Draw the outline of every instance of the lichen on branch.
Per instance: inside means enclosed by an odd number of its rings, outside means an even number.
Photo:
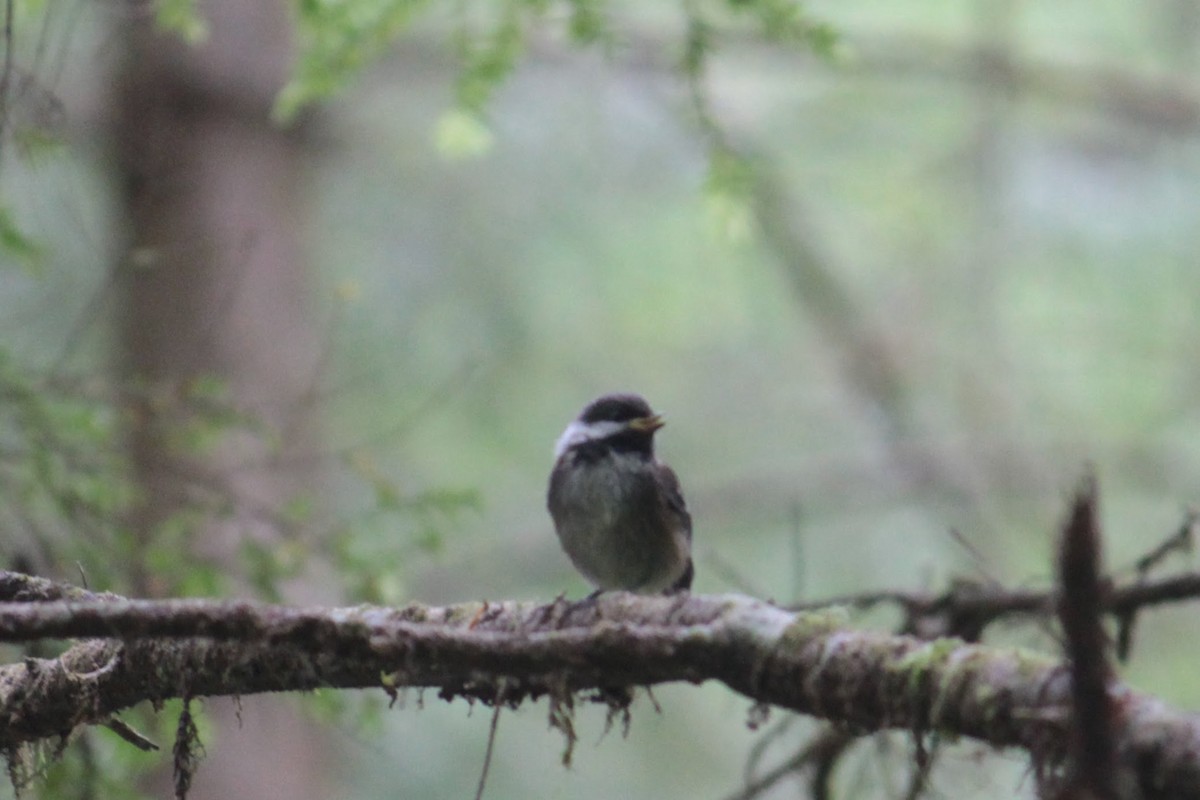
[[[894,728],[964,735],[1000,747],[1023,747],[1045,764],[1061,758],[1069,704],[1069,673],[1057,659],[1020,649],[991,647],[949,638],[932,640],[849,629],[837,611],[794,612],[742,595],[649,597],[612,593],[587,601],[468,603],[450,606],[299,608],[244,602],[197,600],[147,601],[113,597],[0,603],[0,641],[18,642],[50,638],[85,638],[54,659],[30,659],[0,668],[0,749],[59,735],[81,725],[98,723],[141,701],[324,688],[433,687],[445,698],[462,696],[514,706],[545,695],[558,702],[581,693],[610,698],[616,689],[674,681],[719,681],[757,703],[774,705],[867,731]],[[1122,711],[1118,747],[1153,797],[1191,796],[1200,791],[1200,721],[1122,686],[1113,687]],[[16,578],[0,573],[0,586],[11,586]]]

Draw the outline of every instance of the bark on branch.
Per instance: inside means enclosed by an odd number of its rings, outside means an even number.
[[[140,701],[318,688],[435,687],[446,697],[464,696],[512,705],[544,695],[568,706],[574,693],[676,681],[718,680],[752,700],[835,721],[865,731],[894,728],[968,736],[996,746],[1026,748],[1041,767],[1056,767],[1064,754],[1070,699],[1069,673],[1058,660],[1023,650],[848,630],[837,612],[796,613],[741,595],[653,597],[609,593],[592,602],[470,603],[452,606],[293,608],[253,603],[196,600],[144,601],[119,598],[0,603],[0,642],[90,636],[55,659],[30,659],[0,668],[0,749],[71,732],[76,726],[97,723]],[[1118,713],[1117,746],[1121,763],[1149,798],[1200,797],[1200,718],[1170,710],[1154,698],[1116,685],[1110,690]]]

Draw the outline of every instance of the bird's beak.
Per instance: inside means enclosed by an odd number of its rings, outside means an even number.
[[[640,432],[651,433],[663,427],[666,423],[662,415],[655,414],[655,415],[635,419],[629,422],[629,427]]]

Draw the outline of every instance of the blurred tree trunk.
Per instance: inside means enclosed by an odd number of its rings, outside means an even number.
[[[311,391],[318,360],[308,312],[305,268],[301,240],[301,150],[293,136],[270,123],[270,104],[285,78],[292,54],[288,8],[281,0],[206,0],[197,9],[210,28],[208,37],[195,48],[157,30],[149,17],[130,24],[124,32],[126,53],[118,79],[114,123],[129,227],[120,332],[124,366],[136,390],[128,437],[145,498],[131,525],[139,554],[129,566],[135,593],[154,596],[173,589],[184,564],[210,563],[235,581],[232,592],[250,592],[238,556],[248,541],[272,553],[283,544],[279,522],[284,504],[312,487]],[[216,699],[206,704],[217,725],[189,797],[196,798],[327,798],[328,744],[281,699],[249,698],[238,705]],[[186,430],[199,419],[195,389],[212,377],[226,386],[230,403],[250,423],[236,423],[214,448],[188,446]],[[173,578],[165,577],[144,556],[154,547],[178,558],[180,566]],[[296,601],[327,600],[296,585],[284,594]],[[186,516],[200,501],[202,513]]]

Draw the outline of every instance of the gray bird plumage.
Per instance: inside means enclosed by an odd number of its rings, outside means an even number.
[[[641,396],[626,394],[606,395],[590,403],[565,430],[556,447],[556,461],[550,477],[547,504],[561,544],[577,569],[599,590],[620,589],[649,594],[690,589],[693,573],[691,550],[692,524],[675,473],[654,456],[653,436],[663,423]]]

